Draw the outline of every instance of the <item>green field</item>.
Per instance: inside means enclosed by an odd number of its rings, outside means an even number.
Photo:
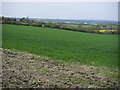
[[[2,46],[2,25],[0,23],[0,49]]]
[[[62,24],[67,26],[68,25],[69,26],[76,27],[80,26],[77,24]],[[80,25],[83,27],[87,28],[92,27],[96,27],[93,25]]]
[[[66,26],[78,27],[80,25],[74,24],[62,24]]]
[[[93,27],[97,27],[93,25],[82,25],[82,27],[87,27],[85,28]]]
[[[118,36],[116,35],[95,34],[79,32],[70,31],[59,29],[55,29],[43,27],[22,26],[14,25],[10,25],[4,24],[2,28],[3,28],[2,34],[3,36],[3,48],[11,49],[15,48],[14,49],[21,51],[24,51],[39,55],[42,55],[51,57],[54,59],[61,59],[67,62],[78,62],[89,65],[94,65],[112,67],[117,67],[118,62],[117,58],[118,50]]]

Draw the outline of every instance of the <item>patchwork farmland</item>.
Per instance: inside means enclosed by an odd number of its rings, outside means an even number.
[[[1,4],[2,9],[2,13],[0,17],[0,62],[0,89],[4,90],[8,89],[12,90],[13,89],[17,90],[18,89],[29,89],[29,88],[33,89],[58,90],[68,89],[72,90],[91,89],[91,90],[98,89],[119,90],[120,86],[119,66],[119,43],[118,41],[120,33],[119,26],[120,26],[120,22],[117,15],[119,6],[120,3],[116,2],[95,2],[89,1],[80,0],[83,2],[77,2],[74,0],[68,0],[62,3],[61,0],[58,0],[58,2],[54,2],[50,0],[47,2],[39,1],[41,2],[36,2],[36,0],[28,2],[18,1],[20,2],[11,2],[7,0],[5,3],[4,0]]]
[[[10,88],[8,87],[13,87],[31,88],[35,87],[42,88],[46,87],[59,88],[61,87],[66,88],[105,88],[103,87],[110,88],[108,87],[116,88],[119,86],[118,81],[118,75],[117,77],[118,71],[118,57],[117,59],[118,51],[118,45],[115,43],[118,43],[118,35],[116,34],[98,34],[79,32],[69,31],[61,29],[50,28],[44,27],[39,27],[27,26],[17,25],[3,24],[2,27],[3,43],[2,41],[3,53],[3,64],[4,68],[3,87]],[[15,82],[13,83],[10,82]]]

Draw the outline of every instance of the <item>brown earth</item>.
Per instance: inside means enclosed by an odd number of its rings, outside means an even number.
[[[104,67],[99,68],[99,67],[83,65],[78,63],[76,64],[62,63],[61,64],[62,60],[53,60],[47,57],[43,56],[39,56],[24,52],[19,52],[15,50],[2,49],[2,73],[3,74],[2,79],[3,79],[2,83],[2,87],[5,88],[117,88],[119,87],[118,80],[117,78],[109,77],[105,74],[103,73],[105,72],[109,75],[113,75],[113,70],[114,72],[114,74],[117,75],[117,70],[115,69],[111,69]]]

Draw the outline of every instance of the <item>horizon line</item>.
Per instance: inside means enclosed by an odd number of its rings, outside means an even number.
[[[30,18],[34,18],[47,19],[60,19],[73,20],[95,20],[108,21],[114,21],[118,22],[120,20],[110,20],[106,19],[108,20],[98,19],[87,19],[75,18],[58,18],[46,17],[36,17],[24,16],[19,17],[15,16],[7,16],[1,15],[2,18],[2,16],[5,17],[18,18],[26,17]]]

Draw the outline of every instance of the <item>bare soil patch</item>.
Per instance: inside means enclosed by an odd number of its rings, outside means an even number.
[[[2,66],[3,78],[2,84],[3,88],[118,88],[119,86],[118,79],[116,78],[109,77],[101,73],[101,72],[105,72],[103,71],[106,70],[109,75],[113,73],[111,70],[107,69],[105,69],[107,67],[100,67],[104,69],[102,69],[98,68],[98,67],[83,65],[78,63],[78,64],[59,63],[59,60],[51,60],[50,58],[43,56],[39,56],[24,52],[19,52],[15,50],[13,50],[3,49],[2,58]],[[114,71],[115,75],[117,75],[117,71],[115,68]]]

